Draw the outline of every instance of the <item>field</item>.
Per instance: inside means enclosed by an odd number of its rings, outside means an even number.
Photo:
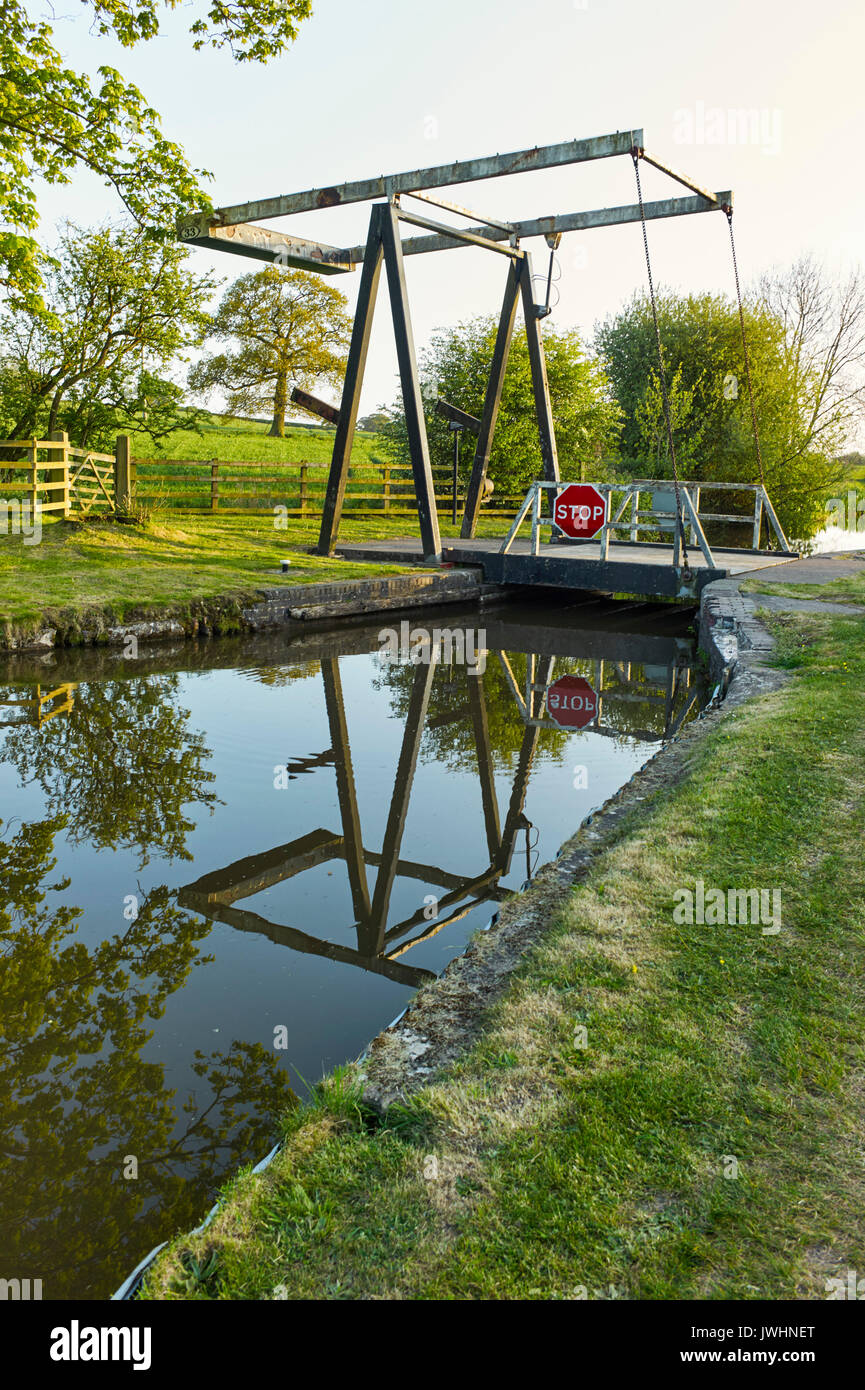
[[[287,424],[285,439],[268,437],[268,425],[262,422],[212,415],[200,434],[193,430],[179,430],[157,445],[145,434],[134,434],[131,440],[132,458],[151,459],[172,459],[208,462],[212,460],[272,463],[329,462],[332,450],[334,429],[329,426]],[[357,430],[355,434],[353,460],[359,464],[376,461],[381,455],[377,434]]]
[[[355,564],[308,554],[316,542],[333,441],[333,429],[289,425],[285,440],[268,438],[266,424],[214,416],[204,432],[184,431],[170,438],[159,455],[148,437],[132,436],[132,458],[178,459],[186,462],[139,465],[135,500],[142,504],[139,525],[122,525],[108,519],[73,522],[45,519],[40,545],[26,545],[22,537],[0,534],[0,623],[33,626],[63,610],[67,622],[108,605],[119,618],[136,608],[165,609],[198,601],[249,595],[264,587],[402,572],[397,566]],[[386,475],[375,433],[357,432],[340,539],[345,540],[419,534],[410,471],[395,468]],[[505,534],[510,515],[486,512],[479,525],[480,534]],[[443,536],[458,533],[446,522],[446,479],[438,478]],[[212,473],[206,464],[219,459],[218,510],[212,510]],[[290,557],[292,569],[283,577],[279,562]],[[288,516],[275,515],[276,507],[288,508]],[[242,470],[240,461],[261,465]]]
[[[122,525],[104,518],[82,523],[46,520],[39,545],[26,545],[21,537],[0,535],[0,623],[32,626],[64,609],[67,618],[109,605],[119,618],[135,608],[166,609],[200,600],[249,596],[264,587],[353,579],[406,572],[406,566],[356,563],[309,554],[318,539],[319,519],[288,518],[285,529],[276,529],[273,518],[263,514],[177,513],[165,511],[141,526]],[[410,518],[356,518],[345,516],[339,535],[343,541],[418,534],[417,522]],[[484,518],[478,534],[495,534],[502,524]],[[290,571],[283,576],[280,566],[285,557],[291,560]],[[442,520],[443,537],[458,533]]]
[[[271,511],[277,507],[287,508],[289,515],[303,517],[322,513],[335,431],[330,427],[291,425],[282,440],[269,437],[265,423],[213,416],[201,434],[191,430],[176,433],[157,450],[147,436],[132,436],[132,456],[136,463],[136,496],[145,502],[182,511]],[[344,506],[347,513],[411,517],[415,514],[414,491],[410,465],[396,463],[383,449],[378,434],[359,430],[355,435]],[[433,468],[438,504],[442,512],[450,505],[452,482],[450,465]],[[486,510],[511,517],[522,499],[497,495]]]

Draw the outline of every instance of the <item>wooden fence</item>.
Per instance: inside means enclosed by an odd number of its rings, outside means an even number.
[[[60,433],[45,440],[0,440],[0,506],[29,505],[32,515],[38,509],[43,514],[58,514],[67,519],[83,518],[93,513],[115,512],[117,498],[128,495],[131,488],[128,435],[118,437],[115,454],[110,455],[70,445],[68,435]]]
[[[129,497],[146,504],[159,503],[179,511],[271,511],[280,506],[288,516],[314,519],[322,514],[330,463],[304,461],[289,463],[246,461],[233,462],[130,458],[129,436],[118,436],[114,455],[71,446],[67,434],[56,434],[48,439],[0,440],[0,509],[29,504],[31,510],[72,519],[115,512],[118,499]],[[411,466],[407,464],[366,462],[350,467],[343,512],[361,516],[415,517],[417,512]],[[432,467],[438,509],[445,518],[452,507],[452,469],[446,465]],[[485,511],[513,517],[523,498],[495,494],[484,505]],[[462,512],[464,493],[458,488],[457,502],[458,514]]]
[[[56,687],[49,687],[45,692],[39,684],[25,692],[23,698],[12,698],[0,690],[0,711],[4,708],[20,708],[24,713],[7,719],[0,719],[0,726],[10,726],[24,724],[30,724],[40,727],[51,719],[60,714],[70,713],[74,705],[75,693],[78,688],[78,682],[66,682]]]
[[[293,463],[133,459],[132,474],[136,499],[144,503],[158,501],[177,510],[270,510],[281,505],[289,516],[314,518],[321,515],[330,463],[305,461]],[[344,514],[404,517],[417,516],[411,465],[365,463],[350,467],[344,503]],[[452,469],[446,465],[432,467],[437,505],[444,517],[452,504]],[[522,497],[492,495],[484,510],[513,514],[522,502]],[[462,510],[464,493],[458,488],[458,512]]]

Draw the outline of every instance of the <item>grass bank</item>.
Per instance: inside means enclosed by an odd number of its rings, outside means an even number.
[[[865,793],[865,626],[860,619],[810,615],[770,619],[778,634],[777,661],[791,672],[783,688],[725,715],[695,744],[687,776],[625,820],[491,1012],[479,1042],[461,1062],[382,1121],[364,1109],[354,1067],[323,1083],[315,1106],[285,1117],[285,1146],[263,1175],[240,1174],[224,1189],[222,1210],[204,1233],[176,1238],[146,1279],[143,1297],[196,1299],[341,1298],[824,1298],[826,1278],[865,1267],[861,1134],[865,1120],[863,936]],[[781,892],[782,929],[764,936],[759,926],[676,924],[673,894],[701,877],[709,887],[768,887]]]
[[[142,527],[95,520],[80,524],[46,520],[39,545],[26,545],[23,537],[0,535],[0,624],[33,625],[57,612],[83,614],[109,605],[120,620],[136,609],[164,609],[202,599],[250,595],[263,587],[344,580],[406,572],[406,566],[357,563],[311,555],[306,550],[317,541],[319,521],[289,519],[285,530],[276,530],[271,516],[243,514],[190,515],[164,512]],[[411,523],[381,520],[345,520],[340,535],[345,541],[411,533]],[[290,571],[282,576],[279,563],[287,556],[293,561]]]
[[[284,529],[277,529],[269,513],[187,513],[159,510],[141,527],[96,519],[80,523],[44,519],[40,544],[25,544],[24,537],[0,534],[0,624],[31,625],[62,610],[67,616],[109,606],[120,620],[140,608],[159,609],[211,598],[249,596],[264,587],[347,580],[408,572],[409,566],[355,562],[309,554],[318,539],[320,518],[288,518]],[[340,540],[344,542],[419,534],[412,518],[345,518],[340,527]],[[482,518],[477,534],[505,534],[509,519]],[[457,537],[460,529],[441,520],[442,537]],[[279,566],[287,556],[293,564],[284,576]]]
[[[855,574],[819,584],[797,583],[768,583],[760,580],[759,576],[748,580],[741,585],[742,592],[754,594],[765,593],[796,599],[808,599],[815,598],[825,601],[843,603],[865,603],[865,574]]]

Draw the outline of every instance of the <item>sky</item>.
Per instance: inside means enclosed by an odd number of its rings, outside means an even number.
[[[92,34],[78,4],[55,5],[55,41],[72,66],[89,71],[110,64],[139,85],[194,165],[211,171],[210,195],[217,206],[420,167],[642,127],[645,149],[712,190],[734,189],[737,252],[744,281],[811,250],[835,273],[863,260],[865,183],[857,168],[861,160],[865,10],[862,0],[723,0],[641,0],[440,0],[433,6],[402,0],[317,0],[292,49],[266,66],[233,63],[226,53],[194,53],[186,32],[204,0],[192,0],[165,17],[159,38],[130,51]],[[559,253],[558,301],[549,322],[580,329],[588,341],[595,325],[645,286],[645,268],[638,224],[565,235]],[[441,194],[506,220],[635,202],[633,165],[626,156],[446,190]],[[484,250],[462,249],[406,259],[416,345],[421,349],[436,329],[499,310],[506,258]],[[682,292],[734,292],[726,219],[715,213],[648,224],[655,282]],[[83,172],[70,185],[42,190],[43,238],[50,241],[61,218],[93,223],[122,213],[115,194]],[[396,361],[386,294],[380,292],[360,412],[392,402],[397,392]],[[279,220],[271,225],[340,246],[365,240],[368,203]],[[193,263],[233,279],[258,263],[195,249]],[[688,193],[643,165],[645,199]],[[538,276],[546,272],[548,251],[541,239],[529,243]],[[360,273],[332,278],[354,305]],[[740,131],[735,112],[756,112],[752,130]]]

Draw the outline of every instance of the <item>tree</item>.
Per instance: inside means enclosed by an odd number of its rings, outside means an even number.
[[[67,67],[54,42],[51,24],[31,18],[23,0],[4,0],[0,30],[0,227],[0,283],[35,306],[40,300],[43,256],[34,233],[38,225],[36,182],[67,183],[76,167],[85,166],[114,188],[137,225],[164,239],[173,238],[175,217],[184,210],[209,206],[200,184],[202,172],[191,169],[180,147],[162,134],[158,115],[137,87],[125,81],[115,69],[100,66],[97,83]],[[310,0],[205,0],[195,0],[190,25],[193,49],[227,48],[236,61],[264,62],[284,51],[297,35],[297,23],[311,14]],[[83,0],[91,12],[94,34],[113,37],[127,48],[159,34],[161,8],[175,9],[175,0]]]
[[[346,310],[347,297],[315,274],[272,266],[240,277],[227,289],[209,330],[209,336],[238,347],[205,357],[190,370],[189,381],[194,392],[207,396],[216,389],[223,393],[231,413],[251,415],[266,408],[272,410],[271,436],[283,437],[289,381],[306,390],[321,382],[339,384],[344,373],[351,322]]]
[[[759,279],[757,296],[764,310],[783,326],[792,380],[803,424],[803,447],[819,449],[824,455],[836,451],[862,424],[865,414],[865,278],[861,269],[855,269],[842,280],[834,282],[812,255],[803,256],[786,271],[774,271]]]
[[[679,474],[696,480],[760,482],[760,469],[753,436],[737,304],[722,296],[708,294],[684,296],[662,292],[658,297],[658,313]],[[818,383],[813,363],[796,362],[795,345],[787,325],[764,296],[751,295],[744,310],[765,484],[785,530],[791,538],[806,539],[822,525],[826,501],[838,480],[839,416],[818,418],[813,409]],[[595,341],[623,413],[622,464],[629,476],[671,477],[672,471],[663,412],[655,333],[649,301],[637,294],[626,307],[598,327]]]
[[[585,352],[576,330],[547,330],[543,337],[561,473],[564,478],[600,479],[606,475],[615,452],[619,413],[602,370]],[[432,464],[449,467],[453,456],[453,437],[446,423],[433,412],[437,396],[480,418],[497,328],[497,319],[485,316],[436,334],[420,360],[421,389]],[[498,493],[524,493],[530,482],[543,474],[527,343],[518,326],[514,332],[488,471]],[[402,403],[393,406],[383,433],[391,452],[402,461],[410,459]],[[472,450],[462,448],[460,473],[464,486],[471,470]]]
[[[379,431],[387,424],[388,416],[385,411],[381,410],[367,415],[358,420],[357,425],[358,430],[375,433]]]
[[[154,241],[138,228],[88,230],[67,223],[46,281],[47,307],[32,307],[20,299],[0,314],[0,430],[5,438],[42,437],[64,428],[77,446],[111,445],[119,430],[136,429],[159,439],[178,426],[189,427],[189,416],[178,414],[183,391],[163,375],[177,356],[201,341],[208,320],[205,306],[216,284],[210,276],[196,276],[185,268],[186,253],[179,245]]]

